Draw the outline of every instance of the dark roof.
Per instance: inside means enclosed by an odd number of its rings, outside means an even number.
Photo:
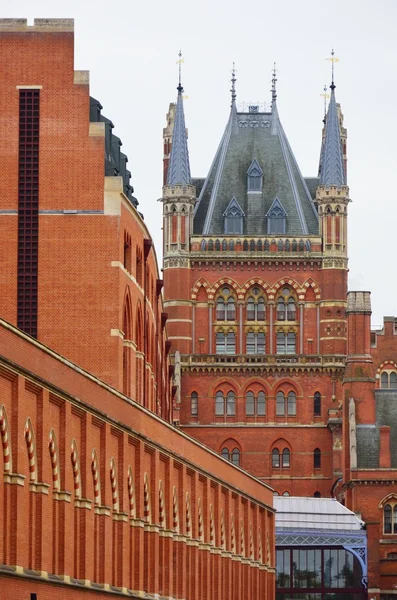
[[[183,106],[183,95],[182,97],[183,88],[179,84],[173,133],[171,151],[168,168],[167,179],[167,185],[191,185],[191,179],[189,157],[185,122]]]
[[[357,464],[359,468],[379,468],[380,435],[379,428],[382,426],[390,426],[390,434],[391,467],[397,469],[397,389],[375,389],[376,413],[376,426],[357,426]]]
[[[334,185],[338,187],[346,184],[346,176],[344,166],[341,137],[340,125],[338,115],[334,88],[335,86],[331,84],[331,96],[328,110],[326,118],[324,143],[321,151],[320,166],[320,185],[330,186]]]
[[[286,235],[299,235],[318,234],[318,216],[310,193],[300,171],[279,119],[275,101],[271,113],[265,112],[238,112],[233,103],[228,123],[208,175],[202,188],[196,208],[194,220],[194,231],[198,234],[224,234],[224,212],[234,196],[245,213],[244,226],[244,235],[266,235],[266,216],[274,200],[278,197],[287,214]],[[255,158],[263,172],[263,182],[262,193],[247,193],[247,171]]]

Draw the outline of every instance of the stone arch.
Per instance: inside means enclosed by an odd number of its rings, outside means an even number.
[[[241,290],[241,289],[238,283],[234,280],[228,277],[225,277],[221,279],[214,283],[210,291],[214,297],[220,288],[224,286],[226,287],[230,287],[235,293],[238,296]]]
[[[253,277],[248,280],[242,285],[241,289],[242,293],[245,297],[249,290],[253,287],[257,286],[259,287],[265,292],[266,296],[267,296],[270,289],[271,289],[268,283],[261,278],[259,277]]]
[[[57,441],[56,438],[55,433],[52,428],[50,431],[48,445],[50,454],[52,473],[53,487],[55,491],[60,492],[60,477],[58,461],[59,458]]]
[[[286,447],[291,451],[292,451],[292,445],[283,437],[279,437],[270,444],[270,452],[275,448],[277,448],[281,450]]]
[[[397,502],[397,494],[395,493],[391,493],[387,495],[380,501],[380,502],[378,506],[379,509],[383,509],[384,505],[391,501]]]
[[[301,289],[301,293],[305,295],[306,295],[309,288],[311,288],[315,294],[315,298],[317,301],[321,299],[321,291],[318,285],[312,278],[308,278],[303,284]]]
[[[196,299],[200,288],[204,288],[207,294],[207,296],[210,290],[210,284],[203,277],[198,280],[197,280],[193,286],[191,293],[191,297],[192,299]]]
[[[12,460],[11,445],[9,429],[8,421],[6,411],[4,405],[0,405],[0,433],[3,452],[4,473],[12,473]]]
[[[298,295],[299,295],[300,285],[293,279],[285,277],[281,279],[274,283],[271,291],[275,294],[279,291],[279,289],[285,286],[292,288],[296,293]]]
[[[80,464],[77,446],[75,439],[73,439],[71,445],[71,459],[73,476],[74,486],[75,498],[81,498],[80,475]]]
[[[31,482],[38,482],[37,465],[37,460],[35,438],[33,428],[30,417],[28,417],[25,423],[24,434],[25,439],[27,446],[29,469],[29,478]]]
[[[303,389],[301,385],[297,379],[289,378],[291,377],[287,377],[280,380],[276,380],[271,389],[275,397],[278,391],[288,392],[291,391],[295,391],[297,397],[303,397]]]

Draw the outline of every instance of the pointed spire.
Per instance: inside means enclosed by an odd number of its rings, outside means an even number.
[[[169,162],[167,180],[167,185],[191,185],[191,180],[189,156],[183,104],[183,87],[181,81],[181,65],[183,61],[181,51],[178,52],[179,60],[177,61],[179,66],[179,81],[177,89],[178,93],[173,133],[171,152]]]
[[[334,56],[333,49],[331,53],[332,75],[332,82],[330,86],[331,92],[325,127],[325,137],[322,152],[321,162],[320,185],[331,186],[341,186],[346,185],[346,177],[344,167],[340,128],[335,95],[334,70],[334,62],[339,61]]]
[[[272,95],[272,106],[273,108],[273,104],[276,103],[277,96],[276,87],[277,80],[276,75],[276,64],[274,61],[274,65],[272,75],[272,87],[271,91]]]
[[[235,88],[236,78],[235,64],[233,61],[232,76],[231,81],[232,85],[231,90],[231,107],[235,106],[236,100],[236,92]]]

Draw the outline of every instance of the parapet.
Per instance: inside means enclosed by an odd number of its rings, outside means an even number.
[[[0,33],[5,32],[74,32],[74,19],[52,19],[40,18],[34,19],[34,23],[32,26],[28,25],[27,19],[19,18],[0,18]]]
[[[370,314],[372,313],[371,306],[371,292],[367,291],[350,291],[347,295],[347,313],[353,313]]]

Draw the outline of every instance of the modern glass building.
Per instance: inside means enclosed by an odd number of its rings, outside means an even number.
[[[275,496],[276,520],[276,600],[367,600],[367,539],[365,525],[356,515],[334,499],[326,498],[310,498]]]

